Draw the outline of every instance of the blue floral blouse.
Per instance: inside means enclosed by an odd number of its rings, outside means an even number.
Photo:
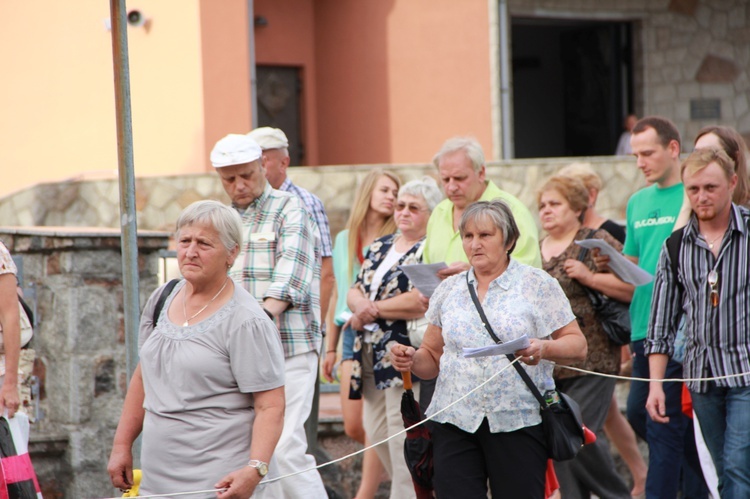
[[[463,358],[463,348],[491,346],[494,342],[484,327],[470,296],[466,280],[466,271],[445,280],[440,284],[431,298],[427,316],[430,323],[442,328],[444,347],[434,395],[426,413],[432,415],[457,400],[509,364],[505,355],[479,358]],[[511,259],[508,268],[490,284],[482,305],[496,335],[505,342],[527,334],[529,338],[548,338],[551,333],[575,320],[571,307],[557,280],[543,271]],[[446,411],[436,416],[434,420],[441,423],[450,423],[468,432],[475,433],[484,418],[488,419],[491,432],[508,432],[539,424],[541,420],[539,404],[514,368],[510,367],[493,381]],[[536,366],[523,366],[540,391],[544,390],[544,379],[552,377],[554,364],[544,362]],[[476,286],[472,269],[469,274],[472,285]]]
[[[392,367],[390,357],[390,348],[395,343],[410,345],[407,332],[407,322],[403,320],[390,320],[379,318],[375,321],[380,328],[372,333],[374,381],[377,389],[386,389],[393,386],[404,386],[399,372]],[[414,287],[407,277],[397,266],[419,263],[422,255],[418,250],[424,242],[423,237],[398,260],[385,274],[382,279],[374,300],[383,300],[409,291]],[[397,238],[397,234],[393,234],[377,239],[371,244],[354,285],[366,296],[370,296],[372,280],[376,270],[388,253]],[[354,346],[354,354],[349,399],[358,399],[362,398],[362,350],[364,339],[364,331],[357,331]]]

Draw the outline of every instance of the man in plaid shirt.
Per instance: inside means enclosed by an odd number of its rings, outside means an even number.
[[[297,196],[273,189],[266,179],[261,160],[261,147],[247,135],[230,134],[217,142],[210,156],[225,189],[243,220],[243,248],[228,275],[251,293],[278,327],[285,353],[286,401],[284,428],[274,453],[276,473],[282,475],[316,466],[315,459],[306,453],[307,441],[304,426],[312,407],[314,387],[318,374],[318,354],[321,344],[320,289],[320,237],[318,227]],[[273,497],[328,497],[317,469],[265,485],[262,496]]]
[[[314,219],[320,232],[321,240],[320,252],[322,261],[321,266],[320,289],[321,318],[324,324],[332,292],[335,286],[332,262],[332,243],[328,218],[322,201],[314,194],[305,189],[294,184],[288,176],[287,171],[290,164],[289,143],[287,136],[281,129],[269,127],[258,127],[247,134],[262,148],[262,161],[266,174],[266,178],[273,188],[283,191],[290,192],[298,196]]]

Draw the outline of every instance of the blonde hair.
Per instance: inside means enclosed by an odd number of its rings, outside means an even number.
[[[603,186],[601,178],[588,163],[583,163],[575,162],[564,167],[557,172],[557,175],[560,175],[577,178],[582,181],[587,190],[593,190],[597,192],[600,192]]]
[[[378,168],[371,171],[363,180],[356,191],[354,202],[345,227],[350,231],[348,232],[349,276],[352,272],[354,259],[359,258],[358,252],[358,240],[361,240],[361,230],[370,209],[371,198],[377,182],[381,177],[385,176],[394,181],[399,190],[401,182],[398,176],[391,172],[383,170]],[[377,235],[378,238],[396,231],[396,225],[392,214],[386,220]]]

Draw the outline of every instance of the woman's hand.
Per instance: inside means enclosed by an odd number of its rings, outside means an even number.
[[[324,378],[330,383],[334,382],[333,371],[336,361],[336,350],[330,350],[325,353],[323,364],[322,366],[323,374]]]
[[[131,488],[134,482],[133,475],[132,453],[130,448],[126,446],[121,446],[115,445],[112,449],[107,467],[108,472],[113,486],[123,491]]]
[[[413,358],[416,351],[413,347],[400,344],[396,344],[391,347],[391,363],[396,370],[400,372],[405,372],[410,371],[411,367],[413,364]]]
[[[356,303],[355,307],[352,311],[354,316],[363,324],[368,324],[374,322],[377,318],[379,314],[378,310],[374,302],[370,300],[361,300]]]
[[[594,274],[583,262],[572,259],[567,259],[562,266],[569,278],[576,280],[584,286],[590,287],[590,282]]]
[[[530,341],[530,345],[525,349],[519,350],[514,353],[517,357],[521,357],[521,361],[528,365],[538,365],[543,358],[544,348],[546,340],[537,339],[533,337]]]
[[[217,482],[213,487],[217,489],[227,489],[223,492],[217,493],[217,499],[248,499],[253,493],[261,478],[258,472],[254,467],[246,466],[230,473]]]
[[[0,401],[2,404],[0,407],[4,407],[8,412],[8,417],[12,418],[20,406],[20,401],[17,384],[15,384],[5,381],[0,390]]]

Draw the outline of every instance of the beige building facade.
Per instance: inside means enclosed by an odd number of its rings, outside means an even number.
[[[746,135],[750,132],[750,7],[745,0],[383,0],[372,2],[341,0],[165,0],[158,2],[131,0],[127,10],[140,12],[146,23],[128,27],[135,168],[137,177],[195,174],[211,171],[206,158],[214,142],[226,133],[249,131],[255,113],[260,123],[281,126],[294,138],[293,157],[302,165],[402,164],[427,162],[446,137],[459,134],[477,136],[491,159],[599,155],[613,152],[621,120],[628,113],[665,115],[675,121],[684,136],[687,151],[699,127],[712,123],[730,124]],[[68,4],[0,1],[0,71],[0,163],[3,168],[0,196],[22,191],[38,183],[71,179],[115,178],[117,167],[111,37],[107,27],[108,3],[80,0],[72,12]]]

